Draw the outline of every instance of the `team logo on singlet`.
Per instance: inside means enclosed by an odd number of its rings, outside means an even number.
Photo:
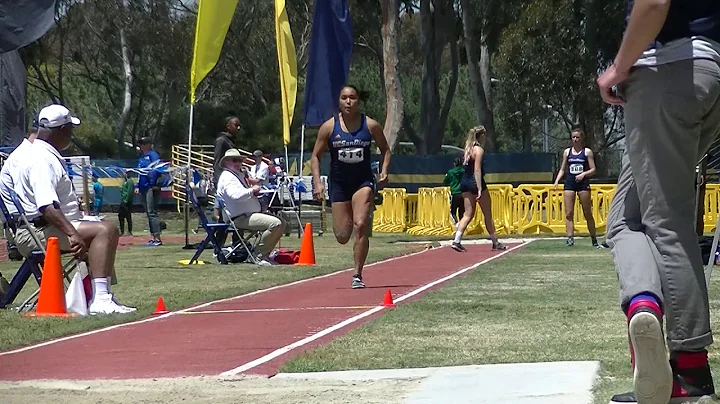
[[[338,150],[338,161],[348,164],[356,164],[364,161],[366,158],[364,148],[371,145],[371,141],[358,139],[348,140],[342,139],[341,134],[336,134],[333,138],[338,139],[332,142],[332,147]]]

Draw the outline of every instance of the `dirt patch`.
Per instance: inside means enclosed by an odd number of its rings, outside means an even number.
[[[303,404],[329,403],[333,404],[356,403],[369,403],[398,404],[403,403],[420,384],[422,380],[384,380],[374,381],[298,380],[276,379],[260,377],[247,377],[231,379],[222,379],[215,377],[167,379],[83,381],[42,381],[11,383],[0,383],[0,396],[3,402],[11,404],[28,404],[43,403],[64,404],[89,403],[118,404],[146,404],[155,403],[174,404],[178,403],[209,404],[243,403],[264,404],[286,403]]]

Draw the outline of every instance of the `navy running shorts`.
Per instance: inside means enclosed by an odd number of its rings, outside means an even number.
[[[479,190],[478,190],[476,182],[474,178],[463,176],[460,183],[460,191],[464,193],[465,192],[469,192],[473,194],[479,194]],[[481,190],[487,190],[487,185],[483,177],[482,179],[481,186]]]
[[[354,194],[360,189],[364,187],[369,187],[372,189],[376,188],[374,179],[352,179],[340,181],[329,180],[329,191],[331,203],[351,201]]]
[[[564,183],[564,191],[571,191],[575,192],[586,191],[590,191],[590,183],[587,181],[576,182],[573,177],[572,182],[568,181]]]

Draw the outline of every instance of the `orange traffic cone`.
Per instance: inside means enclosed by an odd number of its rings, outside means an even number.
[[[164,301],[162,297],[159,297],[157,303],[156,310],[151,314],[154,315],[160,315],[169,313],[165,306]]]
[[[306,223],[302,241],[300,250],[300,254],[299,259],[297,265],[314,265],[316,264],[314,247],[312,229],[312,225],[309,221],[308,223]]]
[[[47,241],[47,249],[43,267],[39,296],[35,313],[28,313],[27,316],[47,316],[70,317],[75,315],[72,313],[67,313],[67,309],[65,297],[63,274],[58,237],[49,237]]]
[[[384,300],[382,304],[382,306],[387,307],[394,307],[395,305],[393,301],[392,295],[390,289],[387,289],[386,293],[385,294]]]

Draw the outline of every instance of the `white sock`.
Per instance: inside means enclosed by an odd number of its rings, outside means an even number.
[[[463,235],[463,232],[459,231],[456,231],[454,241],[454,243],[460,243]]]
[[[99,277],[97,278],[93,278],[94,293],[93,298],[94,300],[100,297],[104,297],[109,294],[110,277]]]

